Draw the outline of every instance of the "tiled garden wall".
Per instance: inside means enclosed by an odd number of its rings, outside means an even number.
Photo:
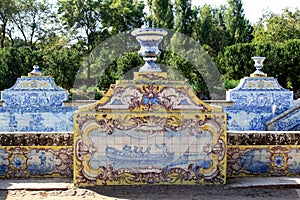
[[[0,109],[0,178],[19,178],[42,177],[71,177],[73,173],[73,121],[74,111],[78,108],[71,106],[63,106],[63,102],[68,99],[68,92],[56,86],[52,77],[43,76],[36,66],[29,76],[18,78],[14,86],[1,92],[1,98],[3,105]]]
[[[300,132],[298,131],[290,132],[292,131],[254,131],[240,132],[237,131],[233,132],[228,132],[227,160],[227,177],[248,176],[296,176],[300,175]]]
[[[0,160],[0,178],[14,178],[51,177],[71,177],[73,172],[73,147],[71,146],[11,146],[0,146],[0,151],[1,155]]]

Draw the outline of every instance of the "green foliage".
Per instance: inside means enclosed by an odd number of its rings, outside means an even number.
[[[0,49],[0,90],[3,90],[12,87],[18,77],[24,76],[28,74],[32,69],[33,65],[38,64],[36,65],[41,65],[42,63],[41,52],[37,51],[33,51],[32,49],[28,47],[24,47],[20,48],[9,47],[9,48]]]
[[[1,30],[0,34],[1,42],[1,48],[4,48],[5,44],[6,36],[7,38],[6,33],[9,32],[7,29],[9,25],[9,24],[13,19],[13,17],[17,11],[15,4],[15,1],[11,0],[2,0],[0,3],[0,16]]]
[[[283,87],[291,89],[295,91],[300,89],[300,41],[299,39],[295,40],[289,40],[283,43],[277,43],[273,42],[265,43],[252,43],[238,44],[231,46],[225,48],[224,52],[218,55],[218,63],[223,75],[223,79],[229,82],[232,80],[237,81],[246,76],[248,76],[255,71],[254,63],[251,57],[256,56],[266,56],[266,61],[265,59],[264,64],[263,71],[269,76],[277,78],[279,82]]]
[[[226,90],[231,89],[232,89],[238,86],[239,82],[239,80],[225,79],[224,82],[224,87]]]
[[[193,90],[197,93],[207,93],[207,87],[201,75],[199,70],[194,66],[185,58],[179,55],[172,53],[171,52],[171,57],[169,57],[168,63],[170,68],[171,67],[174,70],[179,72],[179,73],[185,80],[188,84],[192,85]]]
[[[213,8],[208,5],[198,8],[198,16],[194,25],[193,30],[192,37],[201,43],[213,58],[216,61],[217,54],[222,51],[224,47],[239,43],[244,43],[251,42],[252,38],[252,31],[253,29],[249,21],[245,17],[243,7],[241,0],[228,0],[228,6],[221,6],[218,8]]]
[[[136,28],[140,28],[143,24],[143,20],[144,14],[143,12],[144,6],[143,2],[136,0],[108,0],[103,2],[101,12],[101,22],[103,26],[112,28],[111,32],[114,34],[128,30]]]
[[[195,23],[197,15],[197,8],[193,7],[192,9],[192,5],[191,0],[175,0],[174,4],[175,14],[175,23],[174,28],[175,30],[188,36],[191,36],[192,34],[193,27]]]
[[[35,48],[36,43],[40,40],[46,37],[50,32],[54,31],[54,26],[48,26],[55,18],[55,17],[51,11],[51,5],[47,1],[27,0],[15,0],[15,4],[17,12],[13,15],[13,22],[11,25],[11,32],[21,33],[21,37],[30,48]],[[12,43],[14,42],[12,38]]]
[[[59,49],[54,49],[50,51],[45,50],[43,60],[44,58],[45,75],[49,75],[53,77],[54,78],[57,85],[70,91],[70,90],[73,86],[75,79],[77,73],[81,65],[81,54],[79,50],[75,48],[63,48]]]
[[[128,79],[133,79],[132,74],[133,76],[132,70],[137,71],[138,71],[138,67],[145,63],[144,62],[140,56],[139,57],[136,51],[132,52],[127,52],[123,54],[114,61],[107,67],[105,69],[103,74],[99,79],[97,85],[98,86],[100,90],[107,90],[111,84],[114,84],[116,80],[125,78]]]
[[[206,50],[208,50],[210,55],[215,56],[227,43],[228,38],[227,37],[227,33],[223,18],[224,16],[223,10],[220,8],[212,8],[212,7],[208,5],[204,5],[203,7],[199,8],[199,17],[198,17],[194,27],[193,28],[193,34],[192,36],[195,40],[200,42]]]
[[[255,47],[253,44],[249,43],[243,43],[234,45],[225,48],[224,53],[220,53],[218,56],[217,61],[218,59],[218,64],[220,67],[219,69],[223,75],[224,80],[225,79],[229,79],[238,80],[242,78],[242,77],[249,76],[250,73],[253,72],[253,62],[251,59],[255,53]]]
[[[201,48],[200,44],[191,38],[186,37],[184,34],[174,33],[170,41],[170,44],[167,50],[170,52],[165,56],[167,59],[167,65],[169,76],[175,77],[177,81],[179,76],[184,80],[191,85],[196,94],[203,99],[216,98],[221,98],[224,92],[219,73],[207,52],[202,48]]]
[[[64,26],[65,32],[69,34],[74,35],[77,40],[85,41],[85,45],[89,53],[95,46],[95,41],[97,37],[96,36],[101,29],[100,21],[101,17],[100,11],[101,1],[95,0],[58,0],[58,13],[61,17],[61,20]],[[79,34],[80,30],[82,32]]]
[[[225,16],[225,21],[226,27],[228,31],[229,41],[228,45],[230,45],[240,43],[250,42],[252,39],[252,27],[249,21],[245,18],[242,1],[240,0],[228,0],[229,7],[226,9]]]
[[[149,7],[149,13],[150,13],[147,17],[147,23],[149,27],[154,27],[172,29],[174,25],[174,23],[173,6],[171,1],[169,0],[147,0],[147,4]]]
[[[279,14],[271,13],[273,12],[266,13],[262,19],[260,19],[260,21],[255,24],[254,29],[254,34],[253,32],[254,37],[253,42],[283,42],[290,39],[299,39],[300,37],[300,10],[296,8],[295,12],[291,12],[290,10],[284,8],[283,13]]]

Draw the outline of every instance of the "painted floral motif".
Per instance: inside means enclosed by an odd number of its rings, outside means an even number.
[[[158,86],[150,85],[146,85],[138,89],[137,87],[137,89],[140,94],[137,93],[136,96],[135,96],[131,98],[131,102],[129,105],[129,110],[140,109],[148,111],[158,110],[159,108],[163,108],[169,111],[172,107],[171,100],[169,97],[165,96],[160,97],[160,94],[162,91],[164,89]]]
[[[284,166],[285,161],[284,156],[280,155],[276,155],[278,156],[274,156],[274,163],[275,167],[280,168]]]
[[[129,111],[145,111],[149,112],[162,111],[180,110],[182,109],[186,110],[191,109],[199,110],[202,112],[211,112],[211,108],[210,108],[202,102],[198,100],[195,95],[192,99],[189,95],[188,92],[190,88],[186,86],[165,86],[153,84],[141,85],[131,85],[124,86],[112,86],[109,91],[112,92],[112,96],[108,96],[108,98],[103,98],[107,100],[105,101],[97,102],[95,109],[97,111],[101,111],[113,109],[116,110],[123,109]],[[125,83],[129,85],[129,81]]]
[[[25,163],[24,160],[25,159],[21,156],[14,156],[12,159],[12,166],[17,169],[19,169],[23,167]]]

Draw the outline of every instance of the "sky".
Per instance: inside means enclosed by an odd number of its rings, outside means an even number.
[[[269,10],[273,12],[278,14],[282,13],[282,9],[286,8],[290,8],[292,12],[296,8],[300,9],[300,0],[242,0],[244,11],[245,16],[250,22],[252,24],[256,23],[262,16],[265,10]],[[227,5],[228,0],[192,0],[192,4],[195,5],[204,6],[202,5],[208,4],[214,7],[221,5]]]

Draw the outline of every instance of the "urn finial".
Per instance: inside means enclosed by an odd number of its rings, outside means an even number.
[[[43,71],[40,70],[38,65],[34,65],[33,68],[33,70],[27,74],[29,75],[27,76],[43,76]]]
[[[145,64],[140,68],[139,72],[161,72],[161,70],[159,66],[157,66],[155,62],[157,58],[157,56],[159,56],[161,52],[158,48],[159,43],[160,43],[165,35],[167,35],[167,31],[162,29],[152,28],[143,28],[139,29],[133,30],[131,34],[136,37],[137,41],[140,43],[141,47],[138,53],[141,57],[142,55],[145,62]]]
[[[267,77],[267,73],[266,75],[261,69],[263,68],[263,61],[264,61],[266,57],[254,56],[256,57],[252,57],[252,59],[253,59],[255,63],[254,66],[256,69],[256,71],[249,76],[253,77]]]

